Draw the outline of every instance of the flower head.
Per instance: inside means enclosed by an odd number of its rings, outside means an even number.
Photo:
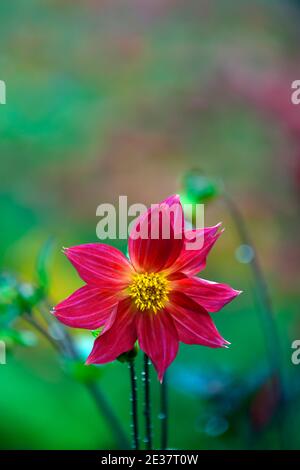
[[[162,382],[165,371],[177,355],[179,342],[202,345],[212,347],[223,347],[229,344],[218,332],[208,312],[216,312],[240,293],[227,285],[209,281],[195,276],[198,272],[204,269],[207,256],[221,233],[219,230],[220,224],[205,229],[185,230],[182,207],[178,196],[172,196],[149,210],[138,219],[130,235],[128,244],[129,260],[116,248],[100,243],[86,244],[68,248],[64,252],[86,284],[55,307],[54,313],[61,322],[71,327],[95,330],[101,327],[102,331],[95,341],[93,348],[87,360],[87,364],[102,364],[112,361],[122,354],[132,349],[137,339],[141,349],[150,357]]]

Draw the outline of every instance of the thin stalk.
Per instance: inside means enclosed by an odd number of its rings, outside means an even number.
[[[115,436],[116,441],[121,449],[129,449],[129,443],[127,438],[120,424],[119,420],[112,409],[110,404],[105,396],[99,386],[93,383],[86,384],[87,389],[92,397],[94,398],[95,404],[110,426]]]
[[[137,398],[137,379],[134,360],[130,360],[128,364],[130,374],[131,394],[131,399],[130,397],[132,407],[131,414],[132,418],[133,440],[132,447],[135,451],[139,449],[139,438],[138,421]]]
[[[165,450],[167,449],[168,441],[168,407],[167,378],[167,374],[165,373],[163,381],[161,385],[161,408],[160,412],[159,417],[161,421],[161,450]]]
[[[23,315],[23,319],[38,331],[52,346],[58,353],[62,353],[62,348],[60,344],[54,339],[42,325],[38,322],[28,313],[24,313]]]
[[[143,373],[144,391],[144,405],[145,427],[145,438],[144,440],[147,450],[152,450],[152,431],[151,416],[150,393],[150,383],[149,366],[150,364],[148,356],[144,353],[144,369]]]
[[[125,449],[129,448],[128,440],[113,410],[99,387],[92,383],[86,383],[85,385],[88,391],[94,400],[97,407],[107,421],[111,428],[116,440],[121,448]],[[73,341],[71,337],[61,325],[56,324],[61,331],[61,335],[62,339],[58,340],[52,337],[50,333],[36,320],[29,314],[25,313],[22,317],[43,336],[59,354],[71,357],[74,359],[80,359]]]
[[[259,297],[264,308],[263,311],[263,317],[266,334],[266,341],[268,346],[271,365],[273,370],[280,370],[280,342],[274,314],[272,302],[267,283],[260,265],[255,247],[251,239],[242,214],[236,204],[226,195],[225,201],[234,222],[242,244],[250,246],[253,251],[253,257],[250,264],[255,284]]]
[[[267,282],[260,264],[255,247],[249,233],[243,216],[235,202],[225,193],[224,200],[234,222],[242,244],[250,246],[253,251],[253,256],[250,265],[257,293],[263,308],[260,311],[261,320],[263,327],[265,339],[271,371],[277,373],[278,379],[278,390],[274,390],[274,399],[277,400],[279,394],[280,405],[283,407],[285,403],[285,390],[281,359],[281,346],[279,334],[275,318],[272,301]],[[283,429],[280,429],[280,435],[281,445],[283,445]],[[283,414],[281,409],[280,414]]]

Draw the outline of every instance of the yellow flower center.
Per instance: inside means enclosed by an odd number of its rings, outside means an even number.
[[[162,274],[156,273],[145,273],[143,274],[137,274],[133,276],[133,281],[129,286],[130,296],[134,301],[137,308],[142,311],[149,310],[153,310],[155,313],[164,308],[168,300],[168,281]]]

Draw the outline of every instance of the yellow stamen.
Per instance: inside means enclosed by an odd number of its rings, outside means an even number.
[[[129,294],[138,309],[142,311],[151,310],[155,313],[164,308],[168,300],[168,293],[169,291],[168,286],[169,282],[161,273],[145,273],[143,274],[137,274],[133,276],[133,281],[129,286]]]

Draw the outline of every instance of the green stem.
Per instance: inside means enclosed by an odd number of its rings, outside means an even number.
[[[167,383],[167,374],[165,373],[163,381],[161,385],[161,408],[159,417],[161,421],[161,450],[165,450],[167,449],[168,441],[168,404]]]
[[[23,319],[40,333],[51,345],[58,353],[62,353],[62,348],[60,344],[54,339],[42,325],[33,318],[31,314],[27,313],[23,313]]]
[[[130,360],[128,364],[130,374],[131,392],[131,403],[132,407],[131,414],[132,418],[133,438],[133,443],[132,447],[135,451],[139,449],[139,440],[138,421],[137,398],[137,376],[136,376],[134,360]]]
[[[143,373],[144,391],[144,400],[145,398],[144,405],[145,427],[145,439],[144,441],[146,445],[147,450],[152,450],[152,431],[151,416],[150,393],[150,383],[149,366],[150,364],[148,356],[144,353],[144,369]]]
[[[93,383],[86,384],[87,389],[92,397],[93,397],[97,407],[108,423],[112,430],[119,447],[122,449],[129,449],[129,443],[127,438],[122,428],[118,419],[110,405],[99,386]]]

